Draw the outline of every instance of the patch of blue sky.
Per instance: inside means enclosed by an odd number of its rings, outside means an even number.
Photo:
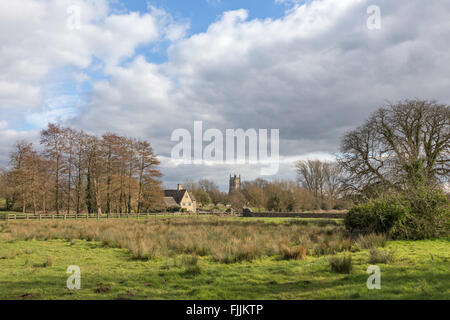
[[[43,99],[42,104],[37,110],[31,110],[26,114],[22,126],[24,130],[39,128],[46,126],[48,122],[53,122],[66,121],[78,115],[80,106],[88,100],[88,96],[91,90],[91,81],[80,80],[79,75],[77,81],[77,74],[80,74],[81,70],[73,67],[65,67],[53,71],[47,76],[47,80],[42,88]],[[92,75],[88,73],[86,79],[91,78]],[[97,77],[104,77],[99,75]]]
[[[273,0],[192,0],[188,1],[182,0],[150,0],[149,4],[165,10],[175,18],[189,19],[191,26],[188,34],[194,34],[206,31],[210,24],[218,20],[225,11],[244,9],[248,10],[249,14],[249,19],[254,19],[277,18],[284,15],[286,7],[277,3]],[[137,3],[142,2],[138,0],[124,0],[124,4],[129,8],[134,7],[138,9]]]
[[[248,10],[248,20],[255,19],[276,19],[284,16],[287,10],[295,3],[306,2],[293,0],[211,0],[152,0],[148,1],[136,0],[117,0],[110,3],[113,13],[124,13],[137,11],[143,14],[151,11],[151,6],[162,9],[172,16],[175,21],[189,22],[190,28],[186,31],[188,36],[206,31],[211,24],[218,20],[225,11],[244,9]],[[92,57],[92,64],[87,68],[82,70],[72,67],[61,68],[52,72],[49,76],[43,89],[44,97],[43,105],[38,110],[30,112],[26,115],[23,123],[19,125],[24,131],[44,126],[50,121],[64,121],[76,116],[79,112],[82,106],[86,102],[92,89],[93,83],[104,80],[109,81],[109,76],[104,71],[104,63],[96,57]],[[149,63],[161,64],[167,61],[167,51],[170,41],[164,39],[158,42],[139,46],[135,51],[135,54],[121,61],[120,65],[124,66],[134,59],[138,55],[143,55]]]
[[[142,14],[150,11],[151,6],[164,10],[173,17],[174,21],[178,21],[189,22],[190,27],[187,31],[187,36],[199,33],[206,32],[209,26],[220,18],[225,11],[244,9],[248,10],[248,19],[264,19],[268,18],[275,19],[284,16],[288,6],[274,0],[192,0],[188,1],[184,0],[153,0],[149,1],[135,0],[121,0],[123,1],[113,3],[112,7],[119,12],[127,12],[136,11]],[[149,62],[158,63],[163,63],[167,61],[167,49],[170,44],[169,41],[162,41],[156,44],[140,46],[136,51],[137,54],[144,55]],[[291,2],[287,0],[286,4]]]

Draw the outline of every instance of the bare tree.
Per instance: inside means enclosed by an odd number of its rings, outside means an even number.
[[[88,213],[96,213],[100,215],[105,211],[109,214],[114,207],[117,212],[138,212],[162,207],[161,173],[158,169],[159,162],[149,142],[120,136],[110,133],[103,135],[102,139],[71,128],[65,128],[50,123],[47,129],[41,131],[41,142],[44,146],[44,152],[40,154],[34,150],[32,144],[23,141],[18,143],[11,157],[10,168],[1,172],[1,184],[0,193],[6,200],[7,209],[20,209],[24,212],[31,208],[35,212],[41,208],[45,213],[48,209],[58,212],[63,207],[67,213],[73,211],[79,213],[87,209]],[[54,205],[48,205],[47,200],[54,197]]]
[[[367,120],[365,124],[349,132],[343,137],[341,145],[341,153],[338,160],[348,175],[347,185],[359,190],[368,186],[378,185],[382,188],[391,188],[399,190],[409,186],[416,186],[420,181],[431,186],[444,182],[448,182],[450,161],[450,107],[432,101],[414,100],[406,100],[395,104],[390,104],[378,110]]]
[[[139,182],[138,191],[137,208],[137,212],[141,212],[143,206],[143,202],[144,190],[148,187],[156,182],[154,178],[158,178],[162,176],[156,168],[160,163],[155,154],[152,148],[148,142],[144,141],[138,140],[135,145],[138,164],[138,178]]]
[[[55,124],[49,123],[47,129],[41,131],[41,144],[43,144],[45,148],[45,153],[46,157],[52,159],[54,164],[54,168],[55,194],[55,209],[57,214],[59,214],[60,198],[60,175],[62,163],[63,159],[62,160],[65,143],[64,131],[60,126]]]
[[[323,198],[324,196],[324,191],[326,180],[325,167],[323,162],[319,160],[303,160],[295,162],[295,165],[297,169],[298,178],[303,187],[313,193],[316,197]]]
[[[9,181],[12,185],[16,186],[17,190],[21,197],[22,203],[22,212],[25,213],[27,204],[27,197],[30,190],[31,176],[33,175],[32,171],[34,171],[32,158],[34,157],[33,153],[34,153],[31,143],[28,143],[24,141],[21,141],[16,144],[15,151],[11,155],[11,159],[10,163],[13,167],[11,173],[9,177]]]
[[[222,192],[221,193],[217,184],[211,180],[205,179],[200,179],[198,183],[200,188],[205,192],[208,193],[210,199],[213,204],[216,205],[221,202],[223,202],[223,200],[224,196]]]

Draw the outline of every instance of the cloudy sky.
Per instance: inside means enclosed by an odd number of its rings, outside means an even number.
[[[318,0],[306,1],[284,0],[160,0],[151,1],[125,0],[109,1],[103,0],[0,0],[0,165],[6,165],[11,146],[20,138],[38,143],[39,131],[50,121],[72,126],[99,135],[107,131],[148,139],[161,158],[165,186],[172,186],[180,180],[206,178],[214,179],[222,188],[226,188],[228,173],[240,173],[246,181],[260,175],[259,165],[175,165],[170,162],[171,149],[177,144],[169,139],[176,128],[193,129],[194,120],[201,120],[205,129],[280,129],[280,170],[275,176],[264,177],[295,179],[294,160],[302,158],[330,158],[337,152],[342,134],[360,124],[377,108],[386,102],[407,98],[435,99],[443,103],[450,103],[450,1],[398,0]],[[367,9],[374,4],[380,9],[380,28],[374,28],[373,12]]]

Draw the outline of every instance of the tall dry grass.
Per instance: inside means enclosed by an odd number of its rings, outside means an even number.
[[[259,221],[240,221],[211,218],[206,219],[194,217],[187,218],[167,218],[143,220],[74,221],[31,221],[11,222],[0,227],[0,237],[9,240],[39,240],[62,239],[69,241],[76,239],[101,242],[104,246],[128,249],[134,259],[151,259],[157,257],[171,257],[181,254],[201,256],[210,256],[216,261],[224,263],[231,263],[241,261],[249,261],[266,256],[277,256],[283,259],[305,259],[307,255],[322,255],[333,254],[351,249],[355,242],[348,237],[343,227],[336,225],[307,225],[303,223],[286,223],[278,224]]]

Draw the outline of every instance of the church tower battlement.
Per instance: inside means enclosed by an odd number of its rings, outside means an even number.
[[[240,174],[238,177],[236,174],[234,176],[230,175],[229,188],[229,195],[236,191],[240,191],[241,189],[241,178]]]

